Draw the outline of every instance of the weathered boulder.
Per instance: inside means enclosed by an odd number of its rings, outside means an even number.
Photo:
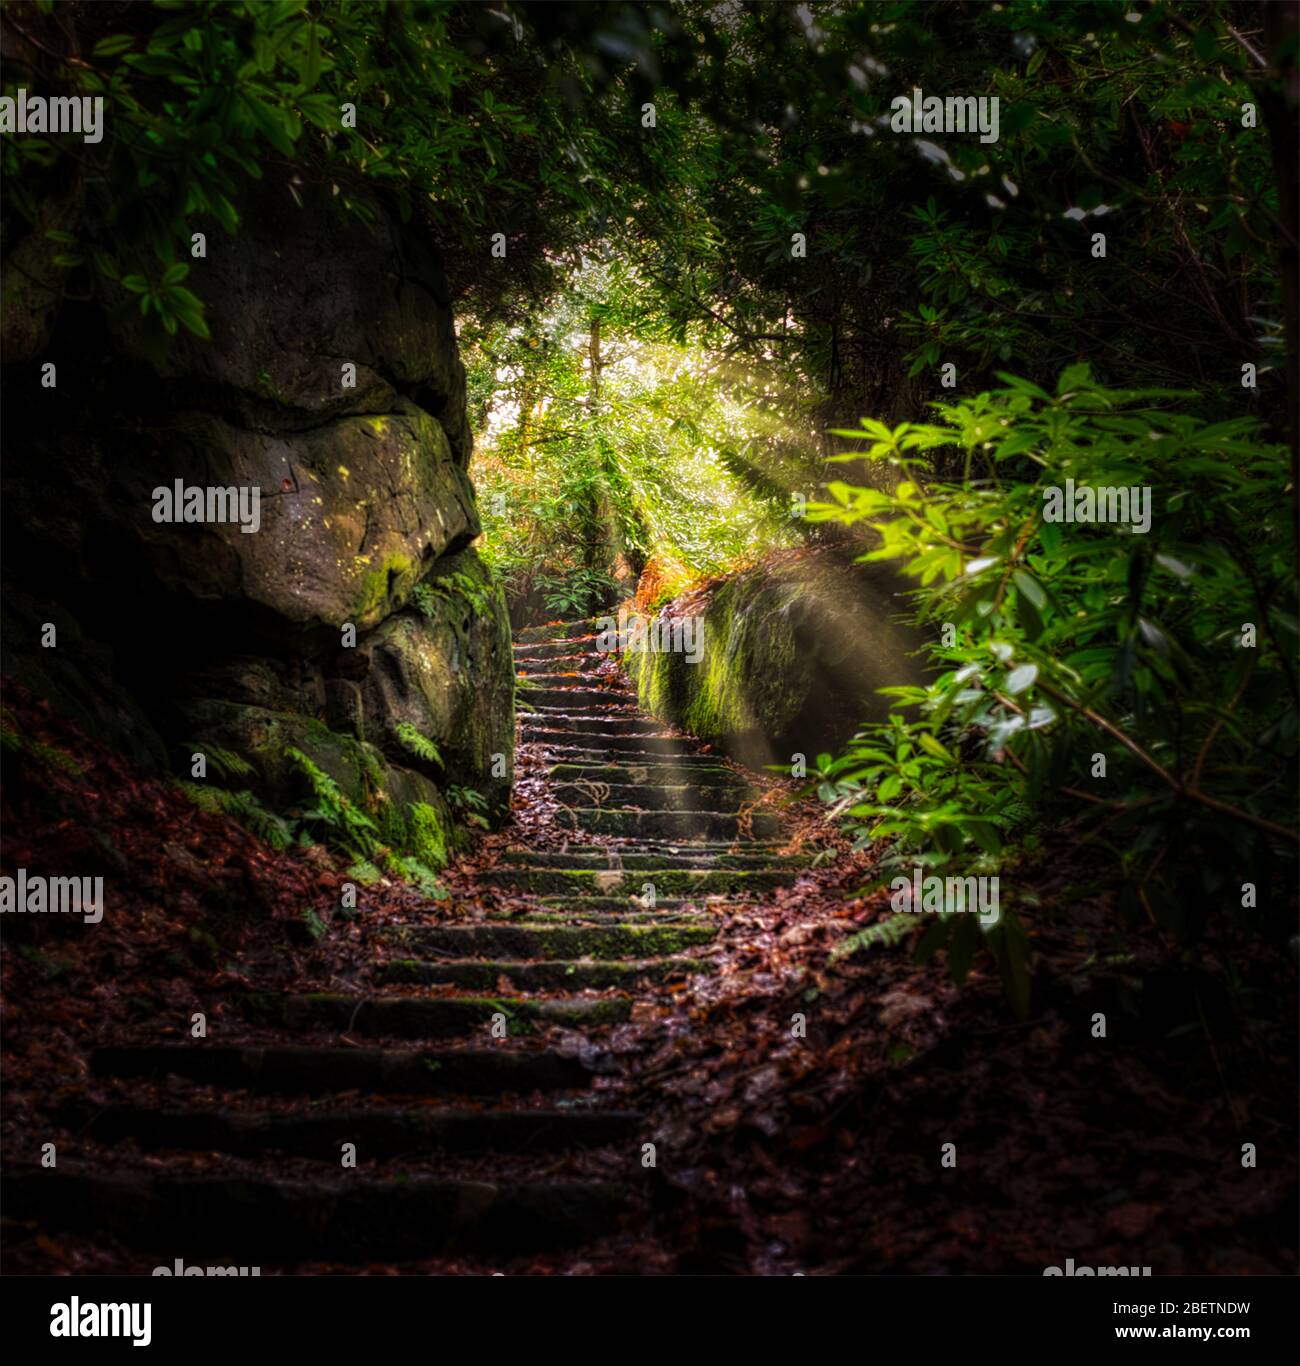
[[[443,561],[422,587],[423,606],[389,617],[356,651],[360,679],[358,696],[366,736],[389,752],[412,754],[411,730],[433,741],[439,752],[438,767],[451,783],[477,789],[493,806],[508,801],[513,750],[513,661],[503,593],[476,555],[471,552]]]
[[[884,719],[889,703],[877,693],[878,688],[925,682],[922,633],[903,623],[906,585],[887,564],[854,564],[850,552],[833,547],[776,554],[758,565],[673,601],[664,610],[656,636],[673,644],[672,619],[695,616],[704,632],[696,663],[682,649],[629,651],[622,656],[644,707],[754,768],[776,765],[788,769],[795,753],[810,758],[845,742],[864,721]]]
[[[242,428],[209,414],[185,412],[161,421],[142,442],[135,462],[115,466],[127,496],[115,505],[138,509],[132,531],[142,541],[153,573],[168,589],[202,599],[242,599],[265,608],[293,626],[308,624],[337,628],[348,622],[366,630],[406,604],[415,585],[435,559],[466,546],[480,531],[469,478],[453,459],[443,427],[415,404],[398,398],[389,414],[343,416],[307,431],[267,434]],[[152,490],[171,487],[177,478],[185,484],[258,487],[260,526],[250,534],[236,524],[176,524],[152,520]]]
[[[52,309],[59,280],[43,268],[41,298],[19,299],[14,351],[3,371],[8,408],[5,434],[4,569],[15,594],[1,665],[74,714],[91,734],[188,779],[192,752],[214,754],[206,781],[288,813],[310,809],[313,784],[333,783],[393,854],[440,864],[457,840],[450,789],[477,789],[494,815],[507,810],[513,758],[513,673],[504,595],[470,547],[480,528],[466,467],[471,449],[463,371],[438,250],[422,231],[376,208],[366,223],[279,179],[255,188],[241,204],[239,234],[211,233],[186,282],[207,301],[211,342],[180,333],[164,344],[119,289],[97,280],[95,298]],[[156,520],[154,491],[181,488],[257,490],[257,516],[249,522]],[[42,659],[40,624],[63,618],[59,652]],[[58,365],[58,389],[41,388],[35,369],[48,358]],[[39,265],[50,253],[22,238],[11,245]]]

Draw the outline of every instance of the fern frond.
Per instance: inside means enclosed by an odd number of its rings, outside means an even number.
[[[405,721],[397,721],[392,727],[393,733],[405,749],[416,757],[442,768],[444,762],[439,749],[435,742],[417,729],[412,723]]]
[[[224,779],[245,778],[253,776],[256,772],[255,766],[235,751],[205,742],[189,741],[188,746],[190,754],[202,754],[205,758],[209,768],[215,775]]]
[[[285,850],[292,846],[294,840],[292,828],[287,821],[264,807],[250,791],[232,792],[220,788],[182,781],[180,788],[194,804],[206,812],[224,814],[236,820],[276,850]]]
[[[832,962],[877,944],[893,948],[909,934],[921,927],[922,917],[911,914],[896,914],[891,917],[850,936],[833,948],[828,959]]]

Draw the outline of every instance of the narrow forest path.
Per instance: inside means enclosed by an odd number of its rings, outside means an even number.
[[[642,1233],[655,1174],[645,1160],[654,1118],[620,1105],[619,1057],[603,1040],[633,1013],[640,992],[712,970],[707,956],[733,903],[793,882],[808,859],[780,854],[781,816],[750,809],[761,792],[743,773],[643,713],[621,669],[598,651],[592,622],[523,630],[514,646],[521,683],[520,740],[566,833],[536,842],[509,830],[489,866],[452,873],[453,898],[376,926],[359,917],[363,963],[352,981],[336,972],[281,990],[243,991],[231,1003],[237,1023],[202,1038],[159,1043],[140,1038],[97,1049],[90,1068],[113,1099],[97,1098],[71,1120],[88,1151],[10,1181],[10,1212],[39,1205],[65,1226],[97,1231],[162,1262],[341,1266],[430,1262],[449,1256],[543,1254],[635,1227]],[[473,899],[477,918],[461,917],[457,905]]]

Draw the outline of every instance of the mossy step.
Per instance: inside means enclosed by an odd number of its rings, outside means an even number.
[[[668,957],[643,960],[576,961],[564,960],[538,961],[486,960],[433,961],[410,959],[390,960],[377,970],[378,981],[385,983],[445,984],[490,991],[505,977],[516,990],[581,989],[602,989],[632,985],[640,981],[660,981],[713,970],[713,965],[704,960],[681,957]]]
[[[535,725],[545,722],[563,722],[570,719],[614,721],[636,719],[660,725],[664,724],[643,712],[634,699],[619,699],[614,696],[599,704],[582,704],[566,705],[562,703],[534,705],[531,696],[521,700],[529,709],[526,714]]]
[[[630,689],[572,687],[568,688],[535,688],[528,690],[527,701],[536,706],[565,710],[575,708],[636,704],[636,693]]]
[[[509,1092],[576,1090],[589,1086],[590,1072],[578,1059],[551,1052],[497,1046],[488,1048],[430,1049],[221,1045],[188,1042],[99,1048],[91,1056],[91,1070],[97,1075],[127,1077],[182,1076],[200,1084],[286,1094],[321,1094],[357,1090],[370,1094],[437,1094],[488,1096]]]
[[[624,890],[639,896],[643,883],[652,882],[657,896],[669,895],[696,896],[718,892],[755,894],[791,884],[798,874],[798,870],[709,869],[705,870],[658,867],[644,870],[628,870],[620,876],[618,870],[494,868],[479,875],[479,881],[491,885],[541,894],[579,896],[586,894],[608,896]]]
[[[755,800],[756,795],[733,781],[723,785],[687,784],[606,784],[594,786],[587,784],[558,784],[551,787],[550,794],[557,800],[571,806],[590,806],[599,799],[597,804],[616,808],[637,807],[660,810],[708,810],[733,813]]]
[[[612,734],[599,736],[587,734],[575,739],[533,724],[525,714],[521,734],[522,740],[538,742],[554,753],[557,761],[573,761],[593,755],[606,756],[611,751],[648,756],[668,756],[697,757],[685,740],[670,736],[658,737],[634,735],[628,736]],[[567,751],[582,750],[581,756]]]
[[[536,869],[565,868],[600,870],[675,868],[707,870],[736,868],[740,869],[799,868],[808,866],[808,858],[795,855],[783,856],[764,850],[752,854],[746,845],[739,845],[740,852],[721,852],[711,849],[697,853],[684,846],[672,852],[617,849],[611,858],[611,852],[603,849],[555,851],[509,852],[503,855],[503,862],[510,866]]]
[[[523,689],[524,700],[530,700],[534,691],[579,686],[603,690],[604,681],[600,674],[576,668],[570,671],[516,670],[526,673],[530,683],[536,686]],[[629,691],[628,696],[635,702],[636,696],[634,691]],[[551,667],[547,663],[546,670]]]
[[[643,959],[658,955],[671,956],[713,940],[718,932],[714,925],[699,919],[677,924],[637,924],[624,921],[596,926],[481,923],[457,926],[398,926],[382,928],[376,933],[414,958],[430,953],[479,959]]]
[[[486,1151],[504,1153],[565,1151],[625,1142],[640,1128],[641,1117],[634,1112],[609,1110],[442,1110],[424,1105],[402,1108],[325,1110],[309,1113],[250,1113],[238,1111],[82,1106],[70,1107],[63,1117],[71,1128],[99,1142],[114,1143],[129,1139],[148,1149],[187,1149],[247,1155],[275,1151],[339,1164],[340,1144],[355,1143],[361,1160],[420,1155],[430,1151],[462,1153]]]
[[[608,654],[595,650],[595,638],[588,641],[554,640],[517,643],[514,648],[514,662],[517,670],[524,669],[540,660],[557,659],[580,659],[592,666],[608,658]]]
[[[514,643],[516,647],[533,643],[575,639],[598,634],[597,624],[594,618],[574,621],[551,623],[522,629],[514,633]]]
[[[229,1263],[254,1265],[311,1258],[353,1263],[420,1258],[451,1250],[522,1252],[583,1242],[614,1227],[627,1199],[627,1188],[614,1183],[579,1181],[470,1181],[409,1174],[387,1179],[342,1170],[329,1180],[302,1181],[247,1174],[105,1174],[66,1160],[56,1170],[12,1169],[2,1181],[6,1216],[37,1221],[46,1229],[108,1232],[119,1242],[141,1250],[184,1249],[187,1261],[214,1255]]]
[[[743,838],[747,833],[762,838],[780,833],[785,828],[780,818],[767,813],[754,813],[743,821],[738,815],[704,810],[648,810],[588,808],[571,808],[573,818],[579,828],[593,834],[636,836],[670,836],[685,839]]]
[[[744,778],[721,764],[713,755],[685,754],[669,759],[659,756],[649,756],[646,762],[556,762],[549,767],[549,775],[553,781],[587,781],[632,784],[664,783],[670,785],[696,781],[724,785],[728,780],[741,790],[749,790]]]
[[[538,1024],[582,1028],[620,1022],[629,1016],[632,1002],[626,998],[535,1000],[512,997],[362,997],[325,992],[290,996],[276,993],[252,993],[243,998],[244,1013],[252,1022],[295,1030],[319,1026],[353,1033],[412,1039],[447,1037],[488,1029],[496,1017],[504,1016],[507,1035],[529,1034]]]
[[[587,737],[627,736],[633,737],[658,735],[667,729],[663,724],[638,715],[619,716],[610,714],[587,716],[532,711],[518,713],[529,730],[550,732],[557,737],[563,735]]]

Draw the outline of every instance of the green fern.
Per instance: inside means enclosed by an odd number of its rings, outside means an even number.
[[[411,856],[402,856],[390,853],[387,860],[387,868],[393,873],[418,887],[423,894],[435,900],[445,899],[449,893],[439,880],[435,872],[419,859]]]
[[[454,808],[461,810],[487,810],[487,799],[476,789],[452,784],[448,789],[447,798]]]
[[[300,917],[305,924],[313,941],[319,941],[326,931],[326,923],[315,910],[308,908],[301,912]]]
[[[458,785],[448,787],[447,798],[453,809],[463,814],[465,821],[484,829],[488,829],[488,822],[481,813],[487,810],[488,804],[487,800],[478,790]]]
[[[70,774],[79,775],[84,771],[82,765],[64,752],[37,741],[31,737],[22,735],[17,728],[18,722],[7,708],[0,712],[0,748],[31,758]]]
[[[335,780],[318,767],[306,754],[294,747],[287,747],[284,754],[306,778],[315,798],[316,807],[302,813],[301,820],[326,827],[327,840],[358,859],[370,859],[380,847],[377,827],[370,817],[356,807],[342,791]]]
[[[415,757],[442,767],[444,762],[439,749],[435,742],[417,729],[412,723],[405,721],[398,721],[392,725],[393,733],[404,748]]]
[[[180,788],[198,808],[207,812],[227,815],[236,820],[273,848],[280,851],[290,848],[294,842],[293,829],[287,821],[263,807],[250,791],[232,792],[220,788],[182,781]]]
[[[526,697],[521,695],[540,690],[540,685],[533,679],[523,675],[516,675],[514,683],[514,694],[516,711],[525,714],[535,713],[537,709]]]
[[[212,774],[226,780],[252,777],[256,772],[255,767],[235,751],[211,744],[192,740],[187,743],[189,753],[203,755]]]
[[[432,589],[427,582],[421,582],[414,587],[411,596],[411,600],[427,618],[433,616],[436,605],[436,600]]]
[[[432,581],[426,581],[417,585],[412,593],[412,601],[426,617],[431,618],[435,615],[439,601],[454,607],[465,605],[477,616],[487,614],[496,585],[492,582],[482,583],[473,576],[463,571],[457,571]]]
[[[833,948],[829,958],[832,962],[877,944],[887,947],[894,947],[909,934],[921,927],[922,917],[910,914],[896,914],[850,936]]]

